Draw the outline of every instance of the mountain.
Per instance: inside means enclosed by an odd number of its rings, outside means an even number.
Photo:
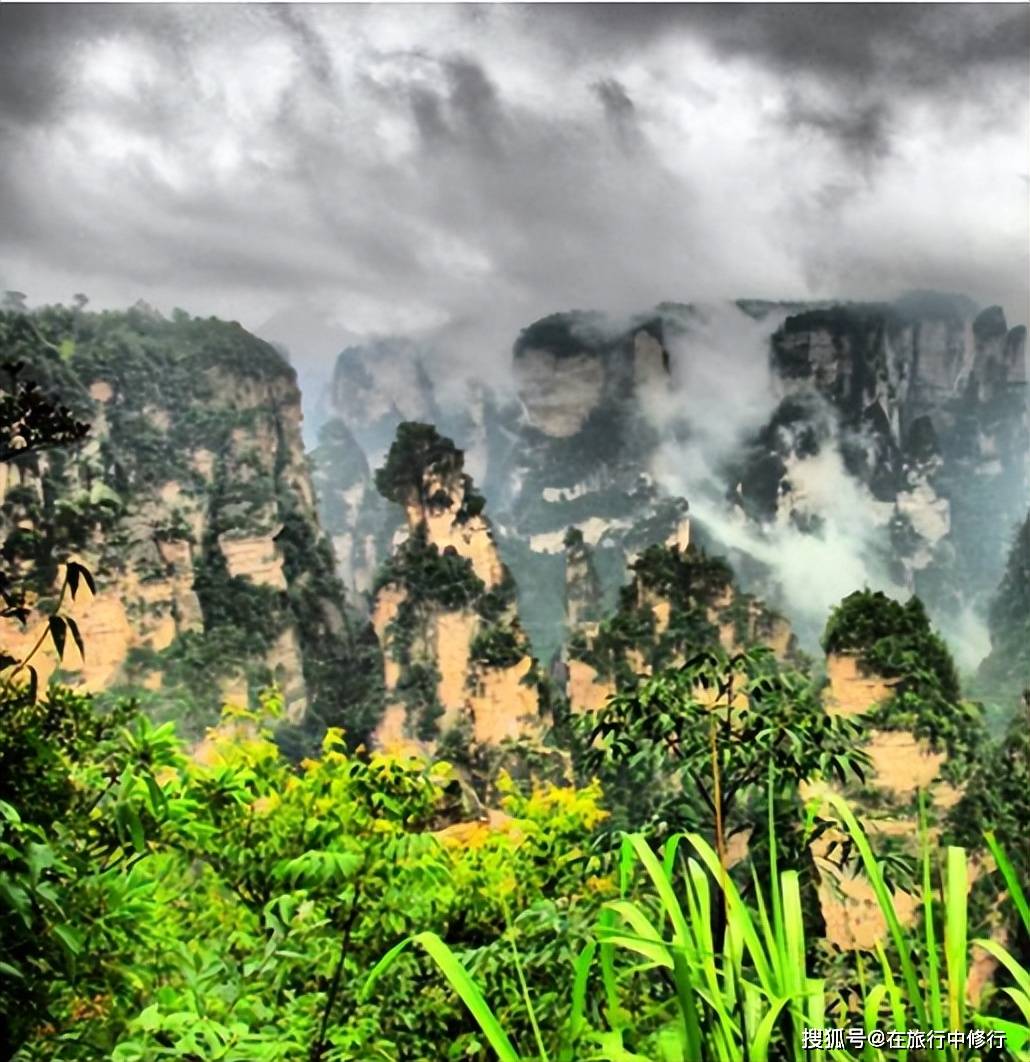
[[[412,741],[430,742],[443,737],[467,759],[468,746],[494,744],[538,729],[543,720],[542,679],[519,619],[512,574],[501,561],[484,508],[485,500],[463,469],[464,455],[432,426],[407,421],[400,425],[383,467],[375,475],[381,496],[403,508],[408,534],[380,570],[373,589],[372,624],[383,647],[385,662],[386,710],[373,736],[378,745],[396,748]]]
[[[612,610],[641,550],[686,532],[708,553],[726,555],[744,592],[759,596],[789,619],[804,649],[814,652],[829,608],[863,584],[903,598],[917,593],[967,669],[987,652],[987,606],[1001,573],[1008,537],[1030,502],[1025,326],[1009,327],[1001,307],[982,309],[960,296],[915,292],[889,303],[783,304],[750,300],[713,307],[669,303],[620,322],[585,310],[555,314],[529,325],[514,339],[509,367],[468,366],[464,392],[443,378],[439,350],[397,339],[350,347],[337,359],[331,403],[334,411],[315,457],[320,481],[334,486],[320,495],[325,524],[337,545],[342,575],[356,598],[367,593],[375,567],[387,557],[402,524],[371,489],[371,476],[398,424],[407,419],[433,422],[462,448],[488,503],[500,554],[516,579],[522,621],[541,660],[551,660],[566,640],[565,533],[575,527],[588,547],[603,609]]]
[[[259,688],[274,681],[283,690],[288,728],[295,739],[341,721],[340,706],[374,698],[379,645],[350,620],[328,541],[318,523],[313,486],[301,438],[301,408],[295,373],[275,349],[233,323],[196,319],[178,310],[171,321],[141,305],[125,313],[90,313],[58,307],[28,313],[0,313],[0,350],[92,428],[83,446],[5,465],[2,512],[10,560],[29,573],[36,594],[50,596],[62,561],[77,558],[97,574],[97,598],[78,604],[85,656],[67,655],[59,676],[88,690],[135,692],[157,715],[174,717],[194,735],[214,719],[221,700],[254,704]],[[4,632],[16,653],[34,632]],[[55,658],[38,661],[43,679],[58,671]]]
[[[99,314],[57,307],[0,316],[0,345],[93,428],[84,446],[12,465],[3,484],[3,517],[12,558],[31,572],[40,597],[53,593],[62,560],[78,558],[99,573],[98,599],[81,611],[87,658],[65,660],[63,677],[95,690],[134,692],[160,717],[176,717],[198,734],[223,699],[254,704],[259,690],[274,680],[285,693],[284,743],[299,755],[327,725],[344,725],[353,743],[483,745],[539,733],[559,702],[575,711],[595,705],[633,676],[683,659],[695,646],[767,644],[784,660],[815,651],[830,608],[863,585],[902,600],[916,593],[963,663],[984,656],[974,634],[1002,577],[1009,530],[1028,509],[1025,330],[958,297],[921,294],[882,304],[672,304],[617,321],[586,310],[550,315],[516,334],[504,372],[473,365],[461,379],[443,375],[439,350],[401,338],[350,346],[337,358],[318,446],[305,457],[296,374],[278,350],[234,324],[175,313],[170,321],[146,307]],[[982,672],[985,680],[1012,679],[1020,562],[1013,559],[989,621],[995,649]]]
[[[1000,306],[973,315],[966,300],[923,294],[888,304],[850,304],[789,315],[771,338],[773,371],[784,397],[739,467],[738,504],[758,522],[788,521],[801,526],[819,523],[823,516],[806,495],[804,469],[832,446],[848,477],[865,487],[869,518],[887,529],[883,560],[894,584],[919,594],[941,616],[972,607],[983,613],[1001,566],[1008,534],[1026,507],[1030,437],[1026,420],[1026,327],[1008,328]]]

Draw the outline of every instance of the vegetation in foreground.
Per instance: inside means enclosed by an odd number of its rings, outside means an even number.
[[[601,787],[498,782],[503,812],[491,823],[453,822],[461,791],[448,764],[347,753],[338,731],[329,733],[321,757],[295,767],[284,760],[260,721],[277,710],[269,699],[263,714],[229,713],[201,746],[188,751],[169,724],[157,727],[129,709],[99,717],[88,698],[60,690],[39,701],[6,690],[0,790],[0,902],[5,930],[0,951],[0,1010],[7,1017],[0,1049],[4,1059],[227,1060],[481,1059],[718,1062],[740,1059],[1025,1059],[1030,1041],[1030,988],[1023,940],[970,940],[969,857],[961,847],[938,849],[924,823],[918,924],[906,927],[896,914],[886,870],[846,802],[833,797],[834,817],[849,836],[888,923],[889,935],[871,954],[829,956],[806,927],[805,868],[786,864],[776,842],[783,814],[774,770],[765,779],[766,856],[727,869],[708,830],[669,835],[660,844],[641,833],[625,833],[608,845]],[[900,1030],[1004,1031],[1006,1050],[805,1050],[803,1030],[846,1026]],[[994,905],[1030,935],[1030,912],[1020,875],[992,835],[987,839],[998,868]],[[967,991],[974,948],[987,952],[998,962],[997,986],[970,1000]],[[807,837],[819,824],[813,808],[800,809]]]

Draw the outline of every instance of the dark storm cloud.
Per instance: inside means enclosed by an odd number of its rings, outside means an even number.
[[[1017,55],[1026,41],[1026,9],[735,4],[710,6],[222,6],[0,7],[0,283],[48,300],[85,288],[99,302],[149,301],[240,318],[250,325],[291,320],[290,307],[315,307],[355,331],[405,329],[463,321],[472,357],[501,356],[526,317],[578,305],[625,311],[669,298],[867,294],[883,282],[925,288],[926,278],[996,300],[1023,283],[1019,207],[1028,160],[1018,133],[1027,116]],[[476,334],[475,322],[493,322],[493,335]]]
[[[592,88],[600,101],[613,132],[623,145],[627,147],[637,146],[642,142],[636,120],[636,108],[625,88],[617,79],[610,77],[595,82]]]
[[[4,5],[0,10],[0,121],[21,124],[43,123],[53,117],[67,88],[67,78],[62,58],[82,34],[91,35],[102,30],[110,20],[102,9],[91,13],[76,5],[68,5],[65,10],[51,6],[26,5]]]
[[[306,71],[315,81],[329,88],[334,86],[334,71],[331,51],[322,36],[315,30],[306,16],[303,5],[285,5],[276,5],[270,9],[289,34],[303,60]]]
[[[616,55],[661,40],[701,40],[727,60],[750,60],[776,73],[795,88],[786,121],[795,126],[809,126],[838,139],[843,149],[870,162],[889,151],[891,113],[896,103],[918,92],[971,97],[985,108],[997,106],[999,99],[1025,96],[1030,88],[1030,8],[1021,4],[848,3],[826,4],[641,4],[555,5],[557,17],[576,30],[562,37],[571,54],[581,47],[584,35],[595,47]],[[828,107],[807,99],[797,85],[807,78],[837,99]],[[856,90],[865,102],[853,100]]]
[[[787,126],[797,129],[808,129],[832,139],[850,156],[868,168],[886,156],[890,150],[891,139],[888,107],[881,99],[867,103],[845,100],[826,106],[813,105],[793,95],[788,95],[786,102],[784,121]]]
[[[707,4],[616,4],[552,5],[548,14],[576,29],[562,38],[569,49],[576,49],[576,35],[586,35],[593,46],[616,52],[678,35],[703,39],[725,56],[755,59],[785,75],[809,72],[851,83],[868,81],[875,76],[888,77],[894,82],[937,87],[978,74],[982,66],[998,66],[1026,72],[1030,47],[1030,22],[1024,4],[947,3]]]

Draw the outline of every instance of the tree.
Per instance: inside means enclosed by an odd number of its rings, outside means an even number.
[[[885,678],[895,679],[891,697],[864,715],[867,724],[886,730],[906,730],[948,753],[947,772],[958,781],[977,759],[984,737],[980,706],[963,700],[957,669],[945,642],[934,630],[918,596],[903,604],[882,593],[866,589],[849,595],[832,612],[821,642],[827,653],[856,653],[865,667]]]
[[[611,699],[603,709],[578,723],[579,768],[600,779],[612,808],[613,827],[646,831],[659,840],[677,832],[696,832],[712,839],[724,871],[729,869],[729,844],[735,835],[744,834],[750,863],[761,873],[768,867],[768,820],[774,820],[783,856],[805,870],[802,881],[809,900],[805,913],[816,919],[815,872],[802,823],[797,787],[814,776],[831,777],[843,784],[853,773],[861,778],[869,760],[859,746],[859,724],[825,712],[807,676],[779,666],[770,650],[760,646],[730,656],[720,649],[703,650],[680,667],[666,669]],[[726,917],[714,929],[719,939]]]
[[[38,467],[39,454],[56,447],[67,447],[82,440],[88,434],[89,425],[76,419],[68,409],[44,394],[38,384],[23,375],[23,362],[0,363],[0,464]],[[63,655],[68,634],[82,652],[83,644],[74,618],[61,611],[68,597],[74,599],[82,582],[95,592],[92,574],[79,563],[71,561],[66,566],[56,606],[41,615],[42,632],[25,658],[20,660],[0,648],[0,673],[7,670],[7,682],[26,674],[34,698],[38,675],[30,661],[49,637],[59,656]],[[19,563],[24,536],[22,528],[15,528],[6,538],[0,550],[0,618],[16,620],[25,626],[34,612],[28,603],[25,574]]]
[[[754,801],[761,800],[771,770],[779,792],[794,792],[799,783],[819,774],[843,782],[866,766],[868,758],[856,748],[860,731],[853,721],[826,713],[806,676],[778,665],[771,651],[758,646],[731,656],[714,648],[695,655],[681,667],[666,669],[616,697],[580,727],[589,727],[582,755],[583,768],[603,775],[615,766],[637,776],[627,796],[660,787],[665,791],[664,822],[652,821],[651,826],[705,831],[725,854],[726,841],[757,824]]]
[[[433,425],[414,422],[404,422],[398,426],[396,437],[390,448],[385,464],[375,472],[375,484],[378,491],[389,500],[404,505],[421,498],[425,476],[431,469],[442,476],[461,471],[463,456],[451,439],[441,436]]]
[[[98,720],[87,699],[56,689],[38,702],[37,673],[31,661],[48,639],[61,657],[69,636],[83,653],[83,642],[74,618],[63,611],[67,598],[74,598],[83,583],[96,592],[91,573],[78,562],[68,562],[55,606],[37,611],[29,601],[19,547],[22,529],[16,527],[0,546],[0,617],[26,625],[35,613],[40,619],[40,633],[21,660],[0,647],[0,907],[4,928],[0,952],[0,1008],[8,1019],[0,1039],[0,1057],[7,1060],[46,1013],[52,988],[83,962],[82,912],[96,896],[82,886],[98,868],[107,869],[125,839],[106,817],[93,814],[119,778],[128,783],[124,762],[117,764],[115,735],[128,719],[122,711]],[[0,363],[0,464],[37,467],[40,453],[79,442],[90,429],[23,375],[22,362]],[[104,763],[102,781],[89,773]],[[133,812],[134,833],[141,819]],[[104,954],[99,940],[95,954]]]
[[[66,997],[84,1001],[107,997],[122,979],[132,979],[125,961],[139,950],[137,939],[146,933],[148,919],[128,895],[127,872],[143,857],[167,810],[154,774],[172,761],[176,748],[170,724],[155,729],[127,703],[98,715],[90,698],[55,686],[38,701],[27,688],[7,686],[0,690],[0,885],[0,1015],[0,1062],[7,1062],[52,1015],[55,1002]]]

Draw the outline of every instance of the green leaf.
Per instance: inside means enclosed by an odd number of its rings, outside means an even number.
[[[83,660],[85,659],[84,643],[76,621],[71,616],[65,616],[65,621],[80,655]]]
[[[1005,881],[1012,900],[1015,905],[1028,934],[1030,934],[1030,904],[1013,866],[1006,853],[997,840],[993,832],[987,832],[985,838]]]
[[[66,567],[65,582],[74,601],[79,587],[80,578],[87,586],[92,594],[96,595],[96,585],[92,574],[86,567],[75,561],[69,561]]]
[[[500,1062],[521,1062],[520,1057],[472,979],[451,950],[437,934],[430,932],[423,932],[403,940],[393,948],[378,962],[369,975],[362,991],[362,998],[367,1000],[376,982],[393,964],[401,953],[412,943],[422,947],[436,963],[479,1025]]]
[[[52,931],[66,950],[70,957],[75,958],[82,954],[83,940],[81,931],[69,924],[65,923],[52,925]]]

